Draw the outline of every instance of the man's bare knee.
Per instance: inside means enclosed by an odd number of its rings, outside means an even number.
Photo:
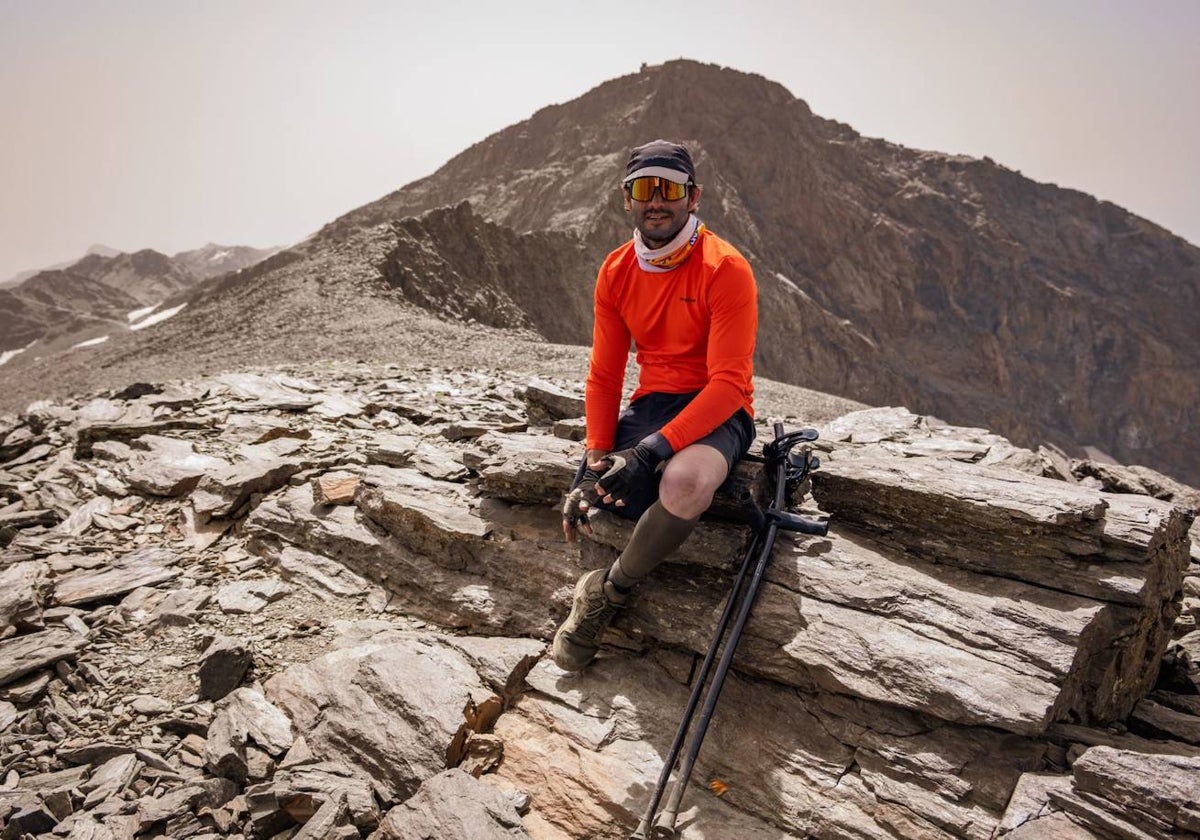
[[[728,467],[719,451],[707,446],[687,447],[671,459],[664,472],[658,493],[664,506],[674,515],[685,518],[693,518],[703,513],[711,504],[713,496],[727,475]]]

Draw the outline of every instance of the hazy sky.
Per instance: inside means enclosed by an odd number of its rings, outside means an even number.
[[[571,100],[605,80],[637,71],[639,65],[684,57],[758,73],[780,83],[822,115],[906,146],[991,158],[1032,178],[1095,193],[1200,244],[1200,0],[1038,0],[821,1],[547,2],[225,0],[0,0],[0,277],[80,256],[94,242],[129,251],[149,247],[170,253],[214,242],[263,246],[296,242],[338,215],[429,173],[464,148],[550,104]]]

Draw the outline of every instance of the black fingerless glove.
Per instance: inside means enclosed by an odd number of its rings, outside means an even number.
[[[674,454],[671,444],[660,434],[656,432],[645,438],[633,448],[610,453],[607,457],[612,466],[597,480],[603,496],[611,495],[616,502],[627,496],[632,488],[651,480],[659,465]]]
[[[563,508],[563,517],[572,528],[578,525],[586,526],[588,522],[588,510],[598,502],[598,496],[595,485],[600,476],[599,471],[588,468],[579,475],[578,480],[574,482],[565,500]]]

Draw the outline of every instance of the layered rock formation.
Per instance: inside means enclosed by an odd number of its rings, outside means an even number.
[[[84,402],[43,404],[4,422],[0,442],[0,576],[0,814],[6,836],[626,838],[646,803],[747,534],[740,525],[707,521],[642,589],[593,667],[575,676],[558,671],[544,653],[581,570],[608,563],[629,536],[628,522],[604,517],[580,548],[562,543],[556,505],[578,458],[581,402],[569,385],[514,379],[499,372],[342,368],[227,374],[192,383],[137,387]],[[813,479],[814,502],[834,523],[828,538],[782,535],[727,685],[680,822],[687,838],[1079,838],[1199,836],[1200,760],[1200,554],[1189,536],[1195,492],[1143,471],[1068,461],[1052,450],[1024,450],[987,431],[954,427],[898,409],[819,417],[823,466]],[[804,405],[782,403],[760,411],[804,419]],[[1105,491],[1118,484],[1176,498]]]

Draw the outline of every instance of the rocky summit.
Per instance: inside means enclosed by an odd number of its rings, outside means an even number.
[[[959,423],[989,427],[1026,446],[1052,441],[1075,452],[1094,446],[1123,463],[1145,464],[1193,484],[1200,484],[1200,376],[1200,329],[1200,249],[1146,220],[1078,191],[1038,183],[993,161],[900,147],[814,114],[803,100],[760,76],[683,60],[643,68],[483,139],[431,175],[330,223],[309,246],[323,251],[369,230],[393,243],[381,271],[391,284],[424,306],[459,308],[459,298],[490,293],[508,304],[470,315],[498,325],[530,324],[554,341],[588,341],[590,284],[602,256],[630,233],[616,187],[630,147],[658,136],[681,140],[692,150],[704,191],[699,212],[710,228],[736,245],[751,261],[759,284],[761,329],[756,369],[767,376],[875,405],[901,404]],[[476,222],[438,210],[467,201]],[[414,236],[429,246],[418,252],[411,243]],[[409,219],[424,213],[421,232]]]
[[[0,420],[0,832],[2,838],[403,838],[615,840],[629,836],[647,802],[748,536],[745,524],[709,517],[619,615],[596,662],[579,675],[552,665],[546,648],[582,571],[608,564],[630,536],[629,522],[597,515],[593,536],[574,546],[562,541],[558,507],[580,453],[582,401],[577,378],[524,378],[500,367],[445,368],[313,363],[135,385],[78,399],[42,401]],[[793,503],[832,524],[827,536],[780,535],[678,823],[685,838],[922,840],[938,838],[1088,839],[1200,837],[1200,529],[1193,522],[1200,494],[1149,470],[1071,459],[1052,447],[1024,448],[981,428],[958,427],[899,408],[848,408],[762,381],[758,449],[769,437],[768,418],[821,430],[815,448],[823,464]],[[762,465],[744,461],[737,476],[751,489],[762,486]]]

